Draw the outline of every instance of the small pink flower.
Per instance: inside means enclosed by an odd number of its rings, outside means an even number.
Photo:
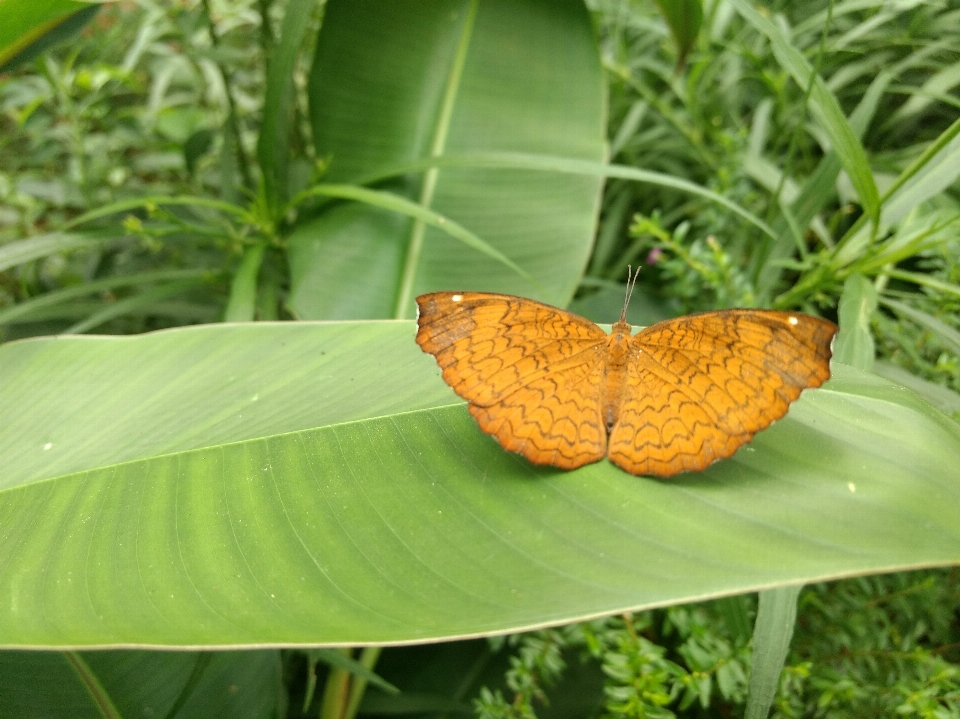
[[[645,264],[649,266],[654,265],[657,263],[663,251],[661,247],[655,245],[649,252]]]

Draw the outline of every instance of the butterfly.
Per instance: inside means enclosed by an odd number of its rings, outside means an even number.
[[[632,336],[626,317],[627,303],[609,335],[591,321],[570,312],[522,297],[481,292],[437,292],[418,296],[418,345],[437,359],[444,380],[469,404],[469,410],[483,431],[495,437],[504,448],[521,454],[533,463],[572,469],[606,458],[630,474],[668,477],[684,471],[698,471],[729,456],[785,413],[804,388],[818,387],[830,377],[831,340],[839,328],[828,320],[794,312],[734,309],[693,314],[653,324]]]

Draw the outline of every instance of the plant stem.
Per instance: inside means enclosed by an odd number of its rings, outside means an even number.
[[[355,676],[351,684],[349,694],[349,698],[344,719],[354,719],[365,691],[367,684],[367,680],[359,676]],[[374,646],[370,646],[363,649],[360,656],[359,661],[365,668],[372,670],[376,664],[383,647]]]
[[[325,687],[319,715],[319,719],[346,719],[346,712],[348,705],[348,699],[349,683],[351,674],[347,670],[331,666]],[[347,657],[351,657],[352,649],[346,648],[341,650]]]

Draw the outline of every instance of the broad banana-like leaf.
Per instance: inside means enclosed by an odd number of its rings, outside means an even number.
[[[328,164],[323,182],[360,183],[421,158],[495,152],[524,153],[604,162],[606,113],[603,72],[589,15],[581,0],[536,0],[532,2],[458,0],[424,3],[416,0],[328,1],[310,79],[311,122],[318,153]],[[533,282],[503,262],[476,250],[437,228],[420,226],[408,217],[366,205],[344,204],[326,207],[298,225],[288,241],[291,276],[290,306],[301,319],[356,319],[415,315],[415,294],[446,289],[478,289],[528,295],[563,307],[571,300],[589,256],[600,198],[601,177],[547,171],[481,167],[442,167],[401,177],[381,188],[405,196],[467,228],[530,275]]]
[[[605,461],[571,472],[531,465],[484,434],[440,378],[435,362],[415,345],[412,321],[246,324],[185,328],[132,337],[76,337],[29,340],[0,346],[0,647],[223,647],[308,644],[390,644],[506,632],[611,613],[844,576],[960,562],[960,426],[907,390],[870,374],[834,363],[833,377],[823,388],[805,392],[786,416],[725,462],[666,481],[628,475]]]

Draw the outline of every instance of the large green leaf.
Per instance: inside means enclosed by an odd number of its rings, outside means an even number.
[[[788,415],[729,460],[669,482],[633,477],[604,462],[573,472],[533,467],[484,435],[414,343],[411,321],[229,325],[189,328],[127,338],[78,337],[23,341],[0,348],[0,646],[212,646],[407,642],[507,631],[620,611],[854,574],[960,562],[960,427],[904,388],[839,364],[826,388],[805,393]]]
[[[6,71],[37,56],[53,45],[76,33],[93,17],[99,9],[99,5],[73,0],[4,0],[0,6],[0,72]]]
[[[134,651],[49,653],[8,651],[0,653],[0,716],[7,718],[68,717],[72,719],[101,719],[105,717],[175,717],[179,719],[206,719],[217,715],[239,719],[265,719],[275,716],[280,694],[279,653],[274,651],[200,653],[196,652],[142,652]]]
[[[580,0],[537,0],[533,2],[443,0],[433,3],[387,0],[360,3],[338,0],[327,3],[310,82],[311,113],[317,152],[330,163],[325,181],[352,184],[402,165],[430,156],[490,152],[534,153],[599,162],[604,160],[605,109],[602,72],[588,13]],[[380,209],[337,204],[299,226],[290,238],[291,308],[304,319],[414,316],[413,295],[426,291],[457,288],[517,293],[564,305],[571,299],[589,255],[602,178],[508,168],[443,167],[405,176],[389,187],[464,226],[533,276],[535,284],[495,258],[478,252],[438,229],[401,217],[396,220]]]

